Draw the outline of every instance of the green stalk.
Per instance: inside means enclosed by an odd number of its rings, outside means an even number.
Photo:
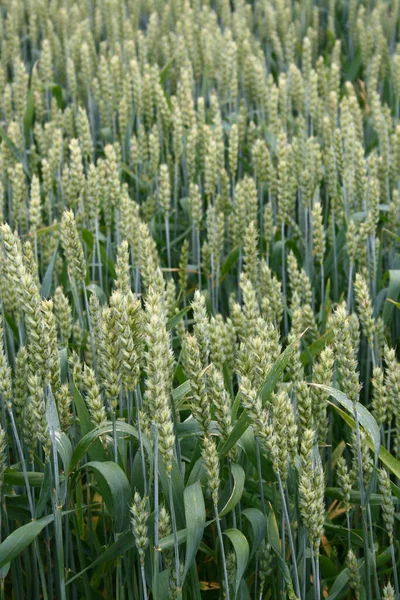
[[[371,551],[372,555],[373,569],[373,574],[375,590],[375,597],[380,598],[379,584],[376,565],[376,556],[374,547],[373,534],[373,528],[371,511],[370,504],[368,504],[368,516],[370,536]]]
[[[320,573],[319,554],[319,550],[316,554],[315,559],[315,565],[316,569],[315,578],[316,592],[316,596],[317,600],[320,600],[321,595],[320,588]]]
[[[220,543],[221,552],[223,567],[224,582],[226,591],[225,596],[226,600],[230,599],[229,587],[229,583],[227,569],[225,551],[224,547],[224,543],[221,529],[219,516],[218,509],[216,505],[214,505],[215,520],[216,522],[217,530]]]
[[[35,539],[34,542],[34,552],[36,556],[38,563],[40,580],[42,589],[43,597],[44,600],[48,600],[48,596],[47,591],[45,575],[43,565],[43,563],[40,551],[38,545],[37,539]]]
[[[293,567],[294,572],[294,576],[295,590],[296,594],[299,598],[301,597],[299,580],[295,549],[293,537],[291,528],[290,519],[287,506],[284,492],[281,477],[278,470],[276,473],[279,488],[281,496],[282,506],[287,525],[288,535]]]
[[[215,287],[214,283],[215,279],[214,266],[214,255],[215,254],[211,253],[211,303],[213,314],[214,316],[216,311],[215,294]]]
[[[348,510],[346,513],[347,522],[348,536],[348,550],[352,549],[351,548],[351,532],[350,519],[350,515]]]
[[[123,561],[125,569],[124,568],[125,574],[125,579],[128,595],[128,600],[134,600],[135,596],[134,595],[133,587],[130,575],[131,570],[133,562],[132,557],[132,552],[128,551],[123,554]]]
[[[75,282],[71,279],[71,288],[74,300],[75,307],[77,311],[79,323],[83,332],[85,330],[85,326],[83,317],[82,310],[78,293]]]
[[[240,276],[242,272],[243,257],[242,254],[242,244],[239,248],[239,253],[238,272],[238,298],[239,304],[241,301],[241,293],[240,280]]]
[[[86,313],[88,326],[90,337],[92,357],[93,363],[93,367],[96,374],[97,375],[96,352],[95,343],[91,321],[89,307],[86,287],[85,282],[82,282],[82,286],[83,290],[85,306]]]
[[[73,513],[73,517],[75,524],[76,532],[76,537],[78,557],[81,571],[85,571],[86,565],[85,556],[83,551],[81,537],[80,537],[78,521],[76,514]],[[83,574],[83,585],[85,593],[85,598],[91,598],[91,591],[87,573],[86,570]]]
[[[140,566],[142,583],[143,592],[143,596],[144,600],[147,600],[147,594],[146,581],[145,574],[144,565],[142,562]]]
[[[373,302],[375,301],[376,297],[376,274],[377,276],[376,259],[375,238],[375,233],[374,233],[370,241],[372,253],[373,269],[372,293],[372,298]]]
[[[139,447],[141,458],[141,464],[143,477],[144,487],[144,495],[147,496],[147,486],[146,471],[143,441],[141,429],[140,412],[140,402],[138,393],[136,388],[135,393],[136,404],[137,420],[137,424],[139,443]]]
[[[307,544],[306,543],[307,538],[306,537],[306,532],[304,529],[303,540],[303,563],[302,584],[302,593],[303,591],[301,598],[305,598],[306,596],[307,573],[307,565],[306,548]]]
[[[175,215],[174,222],[175,236],[177,232],[178,212],[178,196],[179,174],[179,163],[175,160],[174,167],[174,207]]]
[[[361,438],[360,429],[356,405],[354,402],[354,416],[356,428],[357,451],[359,474],[359,479],[361,502],[362,528],[363,536],[365,559],[364,563],[365,567],[365,579],[367,596],[368,600],[372,600],[372,596],[370,584],[371,577],[370,568],[369,546],[368,541],[368,533],[366,515],[367,508],[365,500],[365,495],[363,477],[362,466],[361,443]]]
[[[229,481],[230,495],[232,495],[233,491],[233,487],[232,468],[232,459],[230,456],[229,460],[228,475]],[[237,529],[236,511],[236,507],[234,507],[232,511],[232,520],[233,528]],[[241,503],[237,504],[240,505],[240,504]]]
[[[316,566],[314,553],[313,549],[312,544],[310,545],[311,561],[313,577],[313,581],[314,593],[315,600],[319,600],[319,598],[317,595],[317,591],[315,586],[316,580]]]
[[[324,307],[325,301],[325,277],[324,266],[323,261],[320,266],[321,287],[321,314],[323,314]]]
[[[114,454],[114,460],[118,465],[118,448],[117,441],[116,420],[116,414],[115,410],[111,407],[112,412],[113,428],[113,434]]]
[[[394,578],[395,590],[396,598],[399,599],[400,597],[399,585],[397,568],[395,556],[395,550],[393,542],[390,546],[393,569]]]
[[[282,268],[282,290],[284,305],[284,332],[286,336],[288,332],[288,317],[287,313],[286,292],[286,285],[285,250],[285,225],[283,220],[281,226],[281,230],[282,252],[282,265],[281,270]]]
[[[102,265],[99,236],[99,230],[98,217],[96,217],[95,226],[95,244],[97,255],[98,262],[99,278],[99,283],[101,288],[103,288],[103,282]]]
[[[350,314],[351,307],[352,289],[352,280],[353,264],[350,264],[349,270],[348,285],[347,305],[347,309]]]
[[[337,254],[336,242],[335,223],[335,219],[334,210],[332,210],[332,229],[333,245],[334,267],[334,274],[335,272],[334,281],[334,285],[335,301],[338,297],[338,286],[337,282],[338,278]]]
[[[24,456],[14,417],[11,405],[9,408],[8,406],[8,411],[11,423],[13,433],[17,447],[18,454],[20,460],[27,493],[29,508],[31,515],[33,521],[35,517],[35,514],[32,496],[31,490],[28,478],[27,470]]]
[[[286,522],[284,510],[283,512],[282,510],[281,521],[281,550],[282,556],[285,561],[286,558],[286,549],[285,528],[285,520]],[[284,594],[286,586],[285,581],[283,575],[281,581],[282,591]]]
[[[172,480],[170,474],[168,477],[169,499],[170,503],[171,519],[174,541],[175,568],[176,572],[176,580],[178,591],[179,598],[181,596],[180,585],[180,570],[179,549],[177,533],[177,528],[175,511],[173,497],[172,484]]]
[[[53,468],[53,479],[54,491],[52,495],[52,501],[54,517],[54,525],[56,549],[58,571],[59,587],[59,591],[61,600],[66,600],[65,587],[65,578],[64,555],[63,541],[62,518],[62,507],[60,493],[60,487],[58,463],[57,449],[56,442],[54,424],[53,418],[50,418],[50,436],[52,448]],[[51,410],[55,410],[54,399],[50,405]],[[51,396],[51,392],[50,385],[47,385],[47,393]]]
[[[310,266],[309,249],[309,238],[313,239],[310,232],[310,237],[309,235],[308,226],[308,209],[305,205],[304,207],[304,212],[303,210],[304,218],[304,233],[305,241],[304,239],[305,255],[305,259],[306,271],[309,277],[311,278],[311,274],[309,266]]]
[[[169,220],[168,214],[166,214],[165,217],[165,228],[166,238],[167,254],[168,268],[170,271],[169,275],[171,276],[171,256],[170,241]]]
[[[202,287],[201,282],[201,255],[200,236],[200,231],[196,231],[197,236],[197,254],[198,274],[198,279],[199,289],[200,291]]]

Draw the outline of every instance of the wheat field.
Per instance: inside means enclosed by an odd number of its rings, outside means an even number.
[[[400,366],[397,349],[400,332],[400,1],[392,0],[0,0],[0,599],[67,600],[215,600],[399,600],[400,530]]]

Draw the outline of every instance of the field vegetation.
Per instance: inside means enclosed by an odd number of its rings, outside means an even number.
[[[400,0],[0,0],[0,599],[59,600],[236,599],[275,600],[399,600],[400,367],[397,350],[400,334],[400,30]]]

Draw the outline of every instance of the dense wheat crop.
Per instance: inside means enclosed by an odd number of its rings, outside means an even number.
[[[396,348],[400,334],[400,1],[390,0],[0,0],[0,599],[87,600],[208,599],[399,600],[400,365]]]

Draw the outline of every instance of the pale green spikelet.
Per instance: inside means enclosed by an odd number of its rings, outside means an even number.
[[[312,213],[313,225],[313,251],[315,255],[316,259],[321,266],[324,259],[326,245],[325,238],[325,234],[323,226],[322,211],[321,203],[317,202],[314,205]]]
[[[55,291],[53,300],[54,304],[54,310],[62,344],[67,345],[70,339],[72,332],[72,313],[70,304],[68,298],[64,294],[62,287],[58,286]]]
[[[182,245],[179,266],[179,285],[181,294],[185,294],[187,285],[188,277],[187,266],[188,268],[189,250],[189,244],[187,239],[185,239]]]
[[[159,263],[159,259],[155,243],[146,224],[141,222],[139,225],[138,237],[139,236],[137,251],[137,258],[144,285],[147,290],[151,289],[159,294],[162,294],[165,288],[164,280],[162,274]]]
[[[309,441],[313,436],[311,430],[306,430],[301,445],[301,449],[302,465],[299,480],[299,506],[301,515],[304,523],[308,531],[309,538],[315,552],[318,553],[321,541],[321,537],[324,530],[325,511],[324,504],[324,496],[325,490],[324,477],[320,458],[314,461],[311,451]]]
[[[358,312],[364,335],[366,336],[369,346],[373,351],[374,345],[374,340],[375,322],[373,318],[373,309],[371,301],[367,283],[363,277],[358,272],[355,279],[354,289]]]
[[[222,439],[227,439],[232,428],[231,419],[231,404],[229,395],[225,388],[224,378],[221,372],[213,365],[207,370],[207,393],[209,401],[221,434]]]
[[[42,223],[41,206],[40,184],[39,179],[36,175],[33,175],[31,185],[30,198],[29,211],[29,215],[30,225],[31,231],[36,232],[40,228]]]
[[[277,326],[279,326],[282,320],[283,314],[283,299],[281,289],[281,284],[265,262],[261,262],[260,266],[259,281],[260,309],[263,315],[267,320],[271,320]]]
[[[0,394],[4,400],[8,409],[12,409],[12,401],[13,397],[12,390],[12,381],[11,370],[8,364],[4,350],[3,341],[0,344]],[[0,327],[0,336],[3,340],[3,329],[4,328]]]
[[[37,439],[44,447],[46,454],[50,451],[51,442],[46,418],[46,409],[44,391],[40,381],[40,377],[37,375],[30,375],[28,378],[28,384],[30,399],[29,410],[31,410],[34,421]]]
[[[211,436],[207,435],[204,437],[202,455],[206,470],[207,476],[207,486],[211,493],[212,500],[215,508],[217,505],[219,496],[220,476],[219,472],[220,468],[218,455],[215,441]]]
[[[339,305],[335,313],[333,321],[334,339],[334,345],[335,357],[338,364],[341,377],[341,385],[343,390],[352,401],[356,402],[358,399],[360,388],[359,380],[352,336],[351,325],[346,309],[343,305]]]
[[[83,386],[83,367],[80,359],[78,354],[74,351],[72,351],[68,358],[69,369],[74,383],[78,390],[81,390]]]
[[[23,243],[23,259],[24,265],[26,272],[30,273],[34,279],[36,284],[39,286],[39,275],[38,264],[35,258],[31,242],[28,240]]]
[[[385,374],[384,383],[388,399],[388,404],[387,409],[388,415],[388,420],[392,419],[393,414],[396,414],[396,408],[398,399],[400,392],[400,366],[396,359],[396,354],[394,348],[391,348],[387,345],[385,345],[384,352],[384,358],[386,366],[385,369]]]
[[[191,183],[189,187],[189,205],[193,222],[197,231],[200,231],[201,224],[203,216],[203,205],[201,196],[199,192],[199,188],[197,184]]]
[[[259,439],[261,447],[265,454],[271,458],[272,464],[275,471],[279,472],[280,461],[279,458],[279,446],[277,436],[269,420],[267,411],[263,408],[259,395],[252,387],[248,378],[242,377],[240,383],[239,390],[242,403],[247,412],[255,434]]]
[[[68,432],[70,426],[72,421],[72,415],[71,411],[72,399],[68,384],[64,383],[60,387],[56,393],[55,396],[56,403],[57,405],[61,428],[64,432]]]
[[[147,348],[145,355],[145,366],[146,382],[145,401],[144,405],[149,420],[157,425],[160,451],[167,473],[170,474],[172,467],[173,450],[175,441],[170,402],[170,397],[172,382],[173,356],[170,344],[170,338],[166,328],[166,318],[162,301],[159,295],[150,290],[146,300],[146,326],[145,341]]]
[[[80,284],[84,280],[86,273],[86,263],[81,242],[78,235],[78,232],[74,215],[72,211],[68,210],[63,213],[61,224],[61,238],[62,244],[67,261],[71,278],[76,284]]]
[[[102,316],[102,312],[99,300],[96,294],[91,294],[89,298],[89,311],[96,356],[98,364],[98,371],[101,378],[103,374],[101,370],[102,368],[102,363],[99,359],[103,346],[103,335]]]
[[[299,381],[295,387],[296,392],[297,408],[299,425],[300,435],[300,439],[302,433],[305,429],[309,429],[313,427],[314,423],[312,407],[312,399],[310,393],[308,384],[304,381]]]
[[[288,474],[288,461],[289,453],[293,456],[297,436],[295,435],[294,439],[289,439],[289,434],[294,435],[293,418],[291,421],[290,417],[293,413],[289,397],[286,390],[280,390],[277,394],[273,395],[270,401],[271,411],[271,419],[274,432],[276,436],[276,441],[278,448],[278,468],[283,482],[286,481]],[[296,432],[297,435],[297,427]]]
[[[260,314],[260,310],[257,299],[254,287],[249,279],[242,273],[240,280],[240,285],[243,297],[243,318],[244,320],[243,325],[244,329],[243,331],[244,337],[254,334],[257,321]]]
[[[258,276],[258,232],[253,221],[251,222],[246,229],[243,241],[243,251],[244,257],[243,272],[250,282],[254,285],[256,284]]]
[[[23,291],[22,300],[22,304],[25,314],[25,324],[27,332],[30,363],[30,370],[43,377],[45,376],[46,366],[46,354],[47,356],[45,324],[42,311],[41,300],[38,288],[33,278],[30,274],[26,273],[22,277],[22,287]]]
[[[171,534],[171,527],[170,516],[165,506],[161,506],[159,510],[159,535],[160,539],[164,538]]]
[[[383,588],[383,599],[386,600],[395,600],[396,596],[395,595],[395,591],[393,587],[390,582]]]
[[[392,498],[390,477],[385,469],[380,469],[378,474],[379,486],[380,491],[382,495],[382,512],[384,524],[389,537],[389,543],[393,545],[394,537],[394,507]]]
[[[384,383],[384,374],[383,370],[379,365],[373,369],[372,386],[372,412],[379,426],[382,425],[387,421],[388,403],[388,398]]]
[[[160,166],[159,177],[159,201],[161,209],[164,215],[167,216],[169,215],[171,208],[171,195],[169,173],[168,167],[165,163]]]
[[[46,373],[46,377],[51,386],[54,394],[60,385],[60,363],[58,351],[58,345],[56,323],[56,319],[53,310],[53,303],[52,298],[48,300],[42,300],[41,305],[41,309],[43,317],[44,329],[44,338],[43,342],[46,347],[45,369]]]
[[[115,318],[115,314],[111,307],[105,307],[102,312],[101,326],[102,328],[102,344],[100,350],[100,354],[101,372],[108,402],[113,411],[115,412],[118,402],[121,385],[120,362],[120,357],[118,345],[118,333]]]
[[[211,418],[210,405],[207,393],[206,386],[205,376],[203,368],[198,340],[193,336],[186,334],[183,345],[183,366],[190,382],[191,392],[191,397],[190,404],[192,413],[194,417],[198,422],[204,436],[209,433]]]
[[[86,365],[84,367],[82,381],[85,392],[85,398],[91,418],[96,427],[105,425],[107,421],[107,417],[104,405],[101,396],[99,386],[98,386],[94,372],[91,368]]]
[[[145,556],[146,550],[149,544],[148,529],[147,523],[149,515],[147,510],[148,498],[142,498],[138,492],[135,492],[133,502],[130,509],[131,515],[131,522],[132,532],[134,536],[136,546],[141,564],[144,565]]]
[[[272,565],[273,557],[271,545],[268,543],[264,542],[259,553],[259,569],[260,593],[263,593],[264,590],[269,577],[272,573]]]
[[[139,301],[135,301],[130,292],[125,296],[118,288],[112,295],[110,299],[110,306],[113,314],[117,336],[115,340],[119,354],[119,367],[121,375],[121,382],[125,391],[130,391],[134,390],[139,379],[139,357],[135,347],[134,332],[130,329],[138,324],[134,318],[133,311],[139,312],[140,308]],[[130,316],[128,313],[128,304],[133,305],[130,310]]]
[[[350,504],[351,482],[350,477],[347,466],[346,461],[343,456],[339,456],[337,463],[337,471],[336,471],[338,486],[341,492],[344,509],[345,509],[347,513],[350,509]]]
[[[117,259],[115,267],[117,278],[115,283],[116,287],[123,295],[127,295],[131,290],[130,264],[129,263],[129,243],[124,239],[118,247],[117,252]]]
[[[319,388],[311,386],[310,391],[314,420],[317,428],[319,443],[323,444],[326,442],[328,430],[327,407],[327,403],[329,398],[328,394]],[[312,379],[313,383],[330,386],[332,385],[334,361],[334,353],[331,347],[327,346],[321,352],[317,361],[314,365]]]
[[[197,290],[196,290],[192,304],[194,324],[193,331],[195,337],[198,343],[199,347],[201,362],[204,368],[208,365],[209,343],[209,320],[207,314],[205,302],[205,297]]]
[[[352,549],[349,549],[346,559],[347,570],[349,579],[349,584],[353,591],[357,600],[360,596],[361,584],[361,577],[359,572],[359,568],[358,564],[357,559]]]
[[[17,292],[19,298],[22,294],[21,278],[25,271],[22,254],[16,235],[12,233],[10,226],[6,223],[0,226],[6,258],[6,271],[8,276],[14,285]]]
[[[15,358],[14,373],[14,402],[17,415],[21,414],[28,400],[28,391],[27,380],[29,373],[29,362],[27,350],[25,346],[21,346],[18,351]]]

